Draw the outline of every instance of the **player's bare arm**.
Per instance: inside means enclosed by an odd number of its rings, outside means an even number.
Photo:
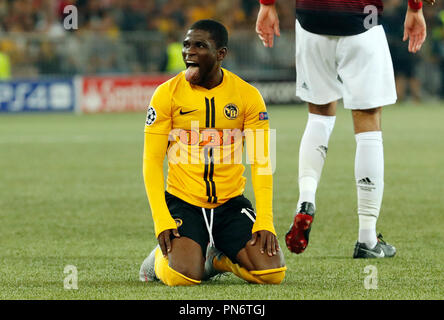
[[[409,7],[407,10],[406,16],[404,24],[404,32],[403,41],[409,40],[408,51],[414,53],[418,52],[421,48],[427,36],[426,25],[422,9],[415,10]]]
[[[256,23],[256,32],[265,47],[273,47],[274,43],[274,35],[280,36],[279,19],[277,14],[276,9],[274,4],[270,4],[266,5],[261,3]]]

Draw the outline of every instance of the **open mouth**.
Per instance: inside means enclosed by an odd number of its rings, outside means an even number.
[[[193,61],[186,61],[186,66],[187,68],[192,67],[199,67],[199,64]]]

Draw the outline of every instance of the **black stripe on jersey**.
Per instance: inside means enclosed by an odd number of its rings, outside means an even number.
[[[206,191],[208,198],[208,203],[217,203],[216,188],[215,182],[213,181],[214,169],[214,161],[213,148],[204,148],[205,167],[204,168],[204,179],[206,186]],[[206,118],[205,122],[206,128],[215,128],[215,115],[216,117],[215,108],[215,101],[213,96],[211,99],[205,98],[206,110]]]
[[[211,98],[211,127],[214,128],[215,128],[215,105],[214,98],[215,97]]]
[[[208,179],[209,168],[208,164],[209,164],[208,152],[208,148],[204,148],[204,157],[205,161],[204,170],[204,179],[206,186],[206,193],[208,197],[208,202],[211,202],[211,194],[210,183]]]
[[[206,119],[205,126],[207,129],[210,125],[210,107],[208,98],[205,98],[206,108]]]
[[[205,98],[206,110],[206,120],[205,124],[206,128],[215,128],[215,119],[216,115],[215,110],[215,101],[213,96],[210,101],[208,98]],[[211,103],[211,107],[210,105]],[[210,125],[211,123],[211,127]]]
[[[210,183],[211,181],[212,191],[212,195],[213,199],[212,201],[213,203],[217,203],[216,190],[216,186],[214,180],[213,182],[214,166],[214,161],[213,148],[210,148],[209,152],[210,160],[210,164],[209,179]]]

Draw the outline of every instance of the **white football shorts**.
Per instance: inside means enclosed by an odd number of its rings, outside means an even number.
[[[304,101],[319,105],[327,104],[342,98],[346,109],[369,109],[396,103],[397,98],[392,60],[389,49],[384,29],[381,25],[376,26],[361,34],[350,36],[330,36],[311,33],[303,29],[296,19],[296,95]]]

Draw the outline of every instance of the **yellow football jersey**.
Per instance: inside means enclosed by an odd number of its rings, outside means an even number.
[[[145,133],[169,135],[169,142],[167,154],[168,164],[167,191],[189,203],[200,207],[209,208],[217,207],[231,198],[243,194],[246,180],[243,174],[245,168],[242,162],[242,152],[245,135],[249,130],[262,131],[268,135],[269,123],[265,104],[261,95],[258,90],[228,70],[223,69],[223,80],[219,85],[209,90],[203,87],[191,85],[185,78],[185,71],[157,87],[149,105],[145,127]]]

